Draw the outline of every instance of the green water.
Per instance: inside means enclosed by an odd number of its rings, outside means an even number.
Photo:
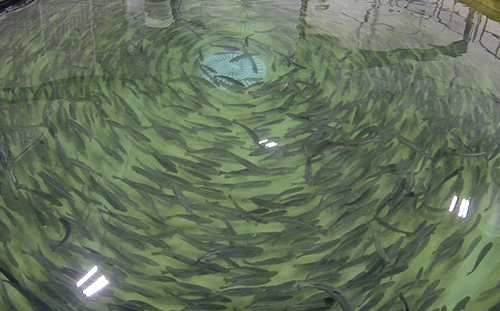
[[[500,212],[498,208],[500,180],[499,133],[500,119],[499,60],[494,54],[494,22],[467,7],[449,2],[262,1],[80,2],[39,1],[0,20],[0,170],[0,265],[2,272],[0,310],[405,310],[403,298],[411,310],[500,310],[499,261]],[[248,53],[265,63],[267,74],[248,89],[226,81],[224,89],[202,74],[203,61],[215,54],[230,52]],[[81,292],[102,274],[110,284],[89,298]],[[74,285],[96,264],[100,271],[79,288]],[[450,213],[453,196],[459,201]],[[328,293],[324,286],[334,287],[337,291]]]

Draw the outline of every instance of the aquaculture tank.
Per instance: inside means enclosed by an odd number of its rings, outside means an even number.
[[[500,5],[496,1],[408,0],[237,0],[163,0],[1,1],[0,8],[0,311],[179,311],[184,310],[333,311],[500,311]]]

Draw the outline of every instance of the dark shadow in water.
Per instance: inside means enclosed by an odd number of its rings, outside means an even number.
[[[16,11],[25,7],[34,2],[36,1],[34,0],[4,0],[0,1],[0,18],[1,18],[7,14]]]

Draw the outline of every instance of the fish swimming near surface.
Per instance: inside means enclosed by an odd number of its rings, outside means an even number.
[[[473,268],[467,275],[467,276],[474,272],[477,268],[481,262],[491,249],[493,245],[492,241],[484,246],[477,258]]]
[[[69,221],[63,218],[59,218],[59,220],[62,224],[65,230],[65,234],[63,238],[57,245],[53,246],[51,246],[51,250],[54,251],[59,247],[69,240],[71,233],[71,225]]]

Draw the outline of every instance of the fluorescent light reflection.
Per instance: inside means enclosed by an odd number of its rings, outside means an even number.
[[[462,218],[466,218],[467,216],[470,204],[470,199],[462,199],[459,209],[458,216]]]
[[[263,145],[268,148],[270,148],[274,147],[278,145],[279,144],[273,141],[269,141],[269,139],[265,139],[260,141],[259,140],[259,145]]]
[[[90,297],[91,296],[109,284],[109,281],[103,276],[100,277],[100,278],[96,280],[96,281],[83,291],[83,293],[86,297]]]
[[[456,206],[458,199],[459,199],[458,196],[455,195],[453,198],[449,208],[449,212],[453,212]]]
[[[96,266],[94,266],[85,276],[76,283],[76,286],[79,287],[83,284],[89,279],[98,271],[98,267]]]
[[[109,284],[109,282],[103,275],[98,278],[98,279],[85,289],[83,290],[83,294],[87,297],[91,296]],[[93,268],[81,279],[75,284],[78,288],[80,287],[96,274],[98,270],[98,266],[93,266]]]

